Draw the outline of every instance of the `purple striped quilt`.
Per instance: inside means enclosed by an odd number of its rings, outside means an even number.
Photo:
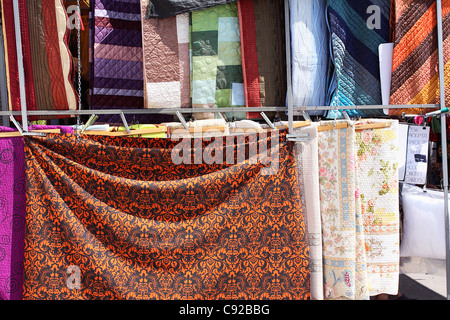
[[[91,5],[90,28],[90,39],[91,53],[90,57],[91,71],[91,83],[90,98],[91,109],[144,109],[144,90],[141,15],[140,0],[92,0]],[[168,120],[168,116],[149,115],[127,115],[127,121],[134,122],[159,123]],[[100,117],[98,121],[116,123],[121,121],[119,115],[106,115]]]

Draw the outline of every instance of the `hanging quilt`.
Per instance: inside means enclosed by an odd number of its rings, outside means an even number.
[[[23,296],[23,272],[24,250],[25,220],[26,210],[26,181],[25,166],[24,145],[22,137],[2,137],[0,140],[0,249],[0,300],[21,300]],[[54,126],[30,125],[30,130],[54,129],[59,128],[62,133],[70,133],[74,130],[70,127]],[[0,132],[12,132],[18,130],[8,127],[0,127]]]
[[[189,13],[180,14],[174,17],[169,17],[164,19],[150,18],[147,14],[148,0],[141,0],[141,6],[143,49],[144,73],[144,108],[171,108],[190,107],[190,67],[189,44]]]
[[[25,172],[25,161],[22,137],[0,138],[0,249],[0,300],[22,300],[23,270],[23,244],[25,228],[26,179]],[[14,131],[10,128],[0,127],[0,132],[9,131]]]
[[[412,1],[396,0],[392,2],[393,8],[393,27],[394,45],[390,104],[398,105],[407,104],[440,104],[438,43],[436,1],[428,0],[424,1],[416,0]],[[450,30],[449,26],[450,20],[450,1],[442,0],[444,69],[445,81],[445,93],[446,105],[450,104]],[[418,113],[422,114],[433,110],[411,109],[389,109],[389,115],[400,115],[404,112],[413,114]]]
[[[364,0],[360,1],[344,0],[327,0],[327,14],[330,33],[331,63],[330,67],[332,75],[329,87],[330,105],[335,107],[344,106],[367,105],[378,105],[382,104],[381,93],[379,59],[378,48],[380,44],[389,42],[390,38],[389,28],[390,10],[390,0]],[[348,110],[349,116],[382,116],[384,111],[380,110]],[[326,116],[330,119],[343,116],[339,110],[330,110]],[[370,7],[374,10],[369,11]]]
[[[91,63],[90,72],[91,88],[90,101],[92,109],[144,109],[144,86],[142,42],[141,8],[139,0],[120,1],[98,0],[92,0],[90,26]],[[127,122],[139,121],[141,123],[158,123],[169,120],[168,116],[144,114],[140,115],[132,115],[126,114]],[[98,122],[120,123],[121,119],[119,115],[103,115],[99,117]]]
[[[184,13],[204,9],[209,7],[229,3],[237,0],[200,0],[192,1],[180,0],[150,0],[147,10],[149,16],[153,17],[162,18],[173,16]]]
[[[369,293],[367,283],[367,273],[364,246],[363,222],[360,209],[357,205],[356,190],[357,179],[356,174],[355,131],[353,125],[347,128],[324,131],[319,131],[319,143],[318,147],[319,165],[319,180],[323,251],[324,298],[331,300],[347,299],[352,300],[365,300],[369,298]],[[328,125],[335,122],[326,120],[322,125]]]
[[[191,28],[190,43],[192,59],[191,66],[191,88],[192,108],[198,108],[244,107],[245,102],[241,56],[241,48],[239,22],[237,3],[233,3],[220,5],[197,11],[191,12]],[[216,114],[210,113],[199,114],[195,114],[196,119],[207,118],[214,118]],[[246,118],[246,112],[236,112],[229,117],[235,116],[236,119]]]
[[[329,57],[329,47],[328,32],[326,18],[326,0],[319,0],[309,1],[296,0],[289,1],[290,15],[291,47],[292,67],[292,90],[293,106],[326,106],[328,65]],[[325,111],[307,111],[311,115],[323,115]]]
[[[398,120],[388,120],[391,124],[390,128],[359,130],[356,135],[357,171],[359,176],[357,194],[360,200],[363,219],[369,290],[371,296],[383,293],[394,295],[398,294],[399,266],[399,243],[400,239],[399,228],[399,201],[398,162]],[[386,120],[368,120],[360,123],[367,123],[386,122]]]
[[[83,80],[89,81],[90,72],[89,71],[89,56],[90,52],[89,47],[89,18],[90,0],[80,0],[82,28],[80,36],[81,54],[81,62],[82,66],[81,75]],[[77,0],[65,0],[65,5],[66,11],[69,16],[69,25],[75,25],[76,27],[77,22],[76,17],[76,13]],[[78,32],[74,30],[71,34],[70,45],[72,52],[77,52],[78,40],[77,42]],[[75,71],[78,72],[78,66],[75,66]]]
[[[28,110],[73,110],[77,108],[78,97],[73,84],[74,77],[72,56],[68,48],[68,40],[69,30],[67,26],[67,15],[62,1],[46,0],[33,1],[29,0],[19,0],[19,15],[21,30],[26,104]],[[13,1],[2,0],[3,31],[4,35],[10,109],[16,111],[22,110],[19,91],[19,79],[14,20]]]
[[[245,101],[247,107],[258,107],[265,106],[269,107],[284,106],[286,102],[287,83],[286,74],[285,33],[284,6],[282,1],[244,0],[237,1],[240,22],[241,44],[242,52],[242,63],[244,82]],[[260,113],[257,112],[248,114],[248,118],[261,118]]]
[[[286,139],[286,132],[268,134],[233,137],[226,143],[218,136],[210,141],[198,139],[174,140],[121,137],[82,136],[49,134],[45,137],[24,137],[28,180],[24,274],[24,299],[287,299],[309,299],[309,247],[303,218],[292,146]],[[253,153],[261,144],[266,146],[265,158],[241,157]]]
[[[309,134],[309,141],[296,142],[294,149],[297,162],[297,171],[299,183],[303,214],[304,214],[307,228],[310,253],[310,288],[312,300],[324,300],[322,245],[322,233],[320,203],[319,175],[318,144],[319,146],[317,123],[314,123],[307,127],[295,129],[294,133],[298,134],[302,133]]]

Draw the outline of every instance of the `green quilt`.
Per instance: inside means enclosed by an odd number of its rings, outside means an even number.
[[[237,2],[221,5],[192,12],[190,21],[191,35],[190,43],[191,49],[191,88],[192,108],[199,108],[245,107],[245,103],[241,56],[241,48],[239,22]],[[227,117],[231,118],[233,116],[237,119],[246,119],[246,112],[228,113]],[[204,115],[203,118],[213,118],[214,114]],[[202,116],[197,114],[197,118],[201,118]]]

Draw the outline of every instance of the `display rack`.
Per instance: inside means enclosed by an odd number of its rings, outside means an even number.
[[[437,0],[437,19],[438,43],[440,98],[440,104],[400,105],[369,105],[347,106],[308,106],[294,107],[292,101],[292,80],[291,75],[290,20],[289,0],[284,0],[285,18],[287,91],[287,105],[271,107],[236,107],[211,109],[207,108],[168,108],[134,109],[88,110],[46,110],[27,110],[25,91],[23,60],[18,58],[18,71],[21,111],[13,111],[5,110],[5,101],[3,93],[5,86],[4,81],[0,83],[0,88],[2,95],[2,108],[0,116],[22,116],[22,131],[28,133],[28,116],[39,116],[70,115],[77,116],[84,115],[125,114],[172,114],[219,113],[248,112],[266,112],[275,111],[287,113],[288,121],[288,138],[295,140],[296,136],[293,129],[294,116],[295,112],[326,110],[345,110],[384,109],[406,109],[410,108],[421,109],[432,109],[443,110],[445,106],[444,58],[443,47],[442,6],[441,0]],[[442,156],[443,176],[444,206],[446,245],[446,280],[447,300],[450,300],[450,235],[448,208],[448,157]],[[22,58],[22,46],[20,29],[19,8],[17,1],[13,1],[14,7],[17,56]],[[446,116],[441,116],[442,155],[447,155],[447,141]]]

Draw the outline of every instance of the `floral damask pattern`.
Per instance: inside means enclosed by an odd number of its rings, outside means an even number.
[[[399,258],[399,200],[398,194],[399,190],[398,173],[398,121],[390,120],[390,128],[372,129],[357,131],[356,137],[357,155],[357,168],[360,178],[357,192],[360,198],[364,227],[365,246],[367,262],[369,290],[371,295],[376,295],[382,293],[397,294],[398,290]],[[374,123],[378,121],[386,122],[386,120],[367,120],[360,123]]]
[[[262,175],[261,170],[268,164],[246,162],[235,164],[174,164],[170,156],[178,143],[169,139],[144,139],[140,138],[62,135],[49,134],[45,137],[24,137],[27,166],[27,213],[26,217],[24,299],[282,299],[306,299],[310,297],[309,278],[309,250],[305,223],[303,218],[292,144],[286,141],[286,132],[281,132],[279,138],[279,167],[270,175]],[[71,266],[79,267],[81,282],[79,288],[69,288],[67,269]],[[207,141],[191,140],[191,148],[203,149],[215,140]],[[247,154],[252,145],[247,138],[245,145]]]

